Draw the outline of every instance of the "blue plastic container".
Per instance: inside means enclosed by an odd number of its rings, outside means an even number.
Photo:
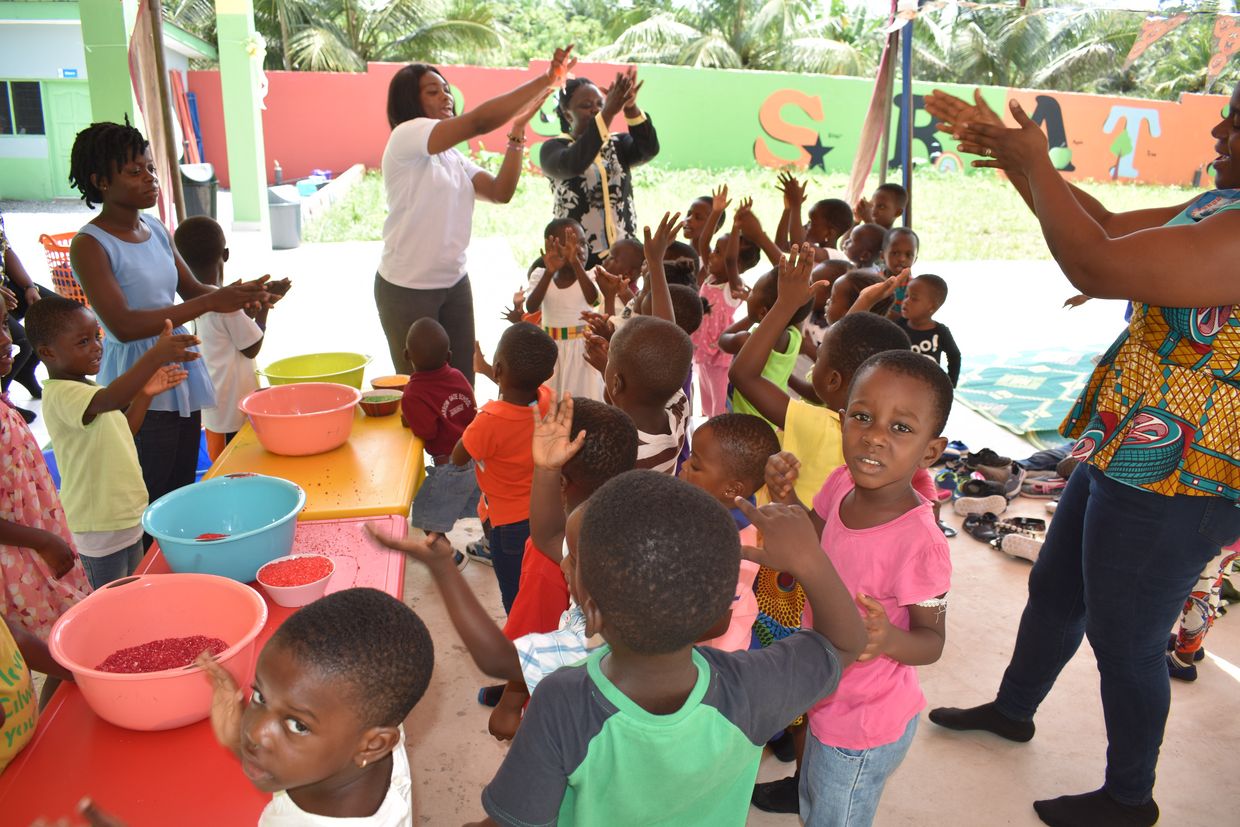
[[[273,559],[291,554],[297,517],[305,505],[305,492],[297,485],[281,478],[252,474],[238,474],[207,480],[175,490],[148,506],[142,517],[143,529],[158,541],[172,572],[215,574],[245,583],[253,581],[259,568]],[[204,534],[227,534],[223,539],[202,541],[194,538]]]

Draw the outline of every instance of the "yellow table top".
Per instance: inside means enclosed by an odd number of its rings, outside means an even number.
[[[415,493],[424,476],[423,443],[401,424],[399,415],[368,417],[357,408],[351,437],[346,444],[330,452],[302,457],[281,456],[268,452],[259,442],[248,421],[204,476],[208,479],[234,473],[256,473],[284,478],[301,486],[308,500],[299,520],[323,520],[396,514],[407,515]]]

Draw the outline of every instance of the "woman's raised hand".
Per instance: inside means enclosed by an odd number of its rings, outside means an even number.
[[[958,127],[957,134],[961,151],[984,156],[982,160],[972,161],[972,167],[999,168],[1011,173],[1025,174],[1038,162],[1050,163],[1046,135],[1039,126],[1030,119],[1018,102],[1013,100],[1010,104],[1011,111],[1017,122],[1017,127],[1009,128],[1000,124],[976,122],[963,123]]]
[[[936,119],[936,128],[959,138],[958,130],[964,123],[986,123],[1002,126],[1002,120],[983,98],[980,90],[974,89],[974,102],[971,104],[963,99],[937,89],[926,96],[924,102],[925,109]]]
[[[626,71],[629,79],[630,89],[625,99],[623,108],[627,117],[633,118],[640,116],[640,110],[637,105],[637,96],[644,82],[637,79],[637,70],[636,66],[630,66]]]
[[[567,78],[568,73],[576,66],[577,58],[571,54],[575,44],[571,44],[566,47],[561,47],[556,49],[546,72],[548,88],[553,90],[563,86]]]
[[[605,97],[601,113],[604,123],[609,124],[625,105],[632,90],[633,83],[630,75],[624,72],[617,72],[615,79],[611,86],[603,90]]]

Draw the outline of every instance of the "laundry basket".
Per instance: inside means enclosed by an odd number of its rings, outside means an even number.
[[[70,243],[77,232],[55,234],[42,234],[39,239],[44,248],[55,291],[62,296],[89,306],[86,296],[73,275],[70,263]]]

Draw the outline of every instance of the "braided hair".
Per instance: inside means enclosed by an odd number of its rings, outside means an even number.
[[[108,181],[125,164],[148,150],[149,144],[140,131],[130,125],[127,116],[124,124],[109,122],[96,122],[77,134],[71,151],[69,181],[72,186],[82,193],[81,197],[89,208],[103,201],[103,196],[97,182]]]
[[[568,80],[559,93],[557,106],[555,111],[558,117],[562,133],[571,134],[571,123],[568,115],[569,105],[572,97],[576,90],[587,84],[593,85],[592,81],[584,77],[575,77]]]

